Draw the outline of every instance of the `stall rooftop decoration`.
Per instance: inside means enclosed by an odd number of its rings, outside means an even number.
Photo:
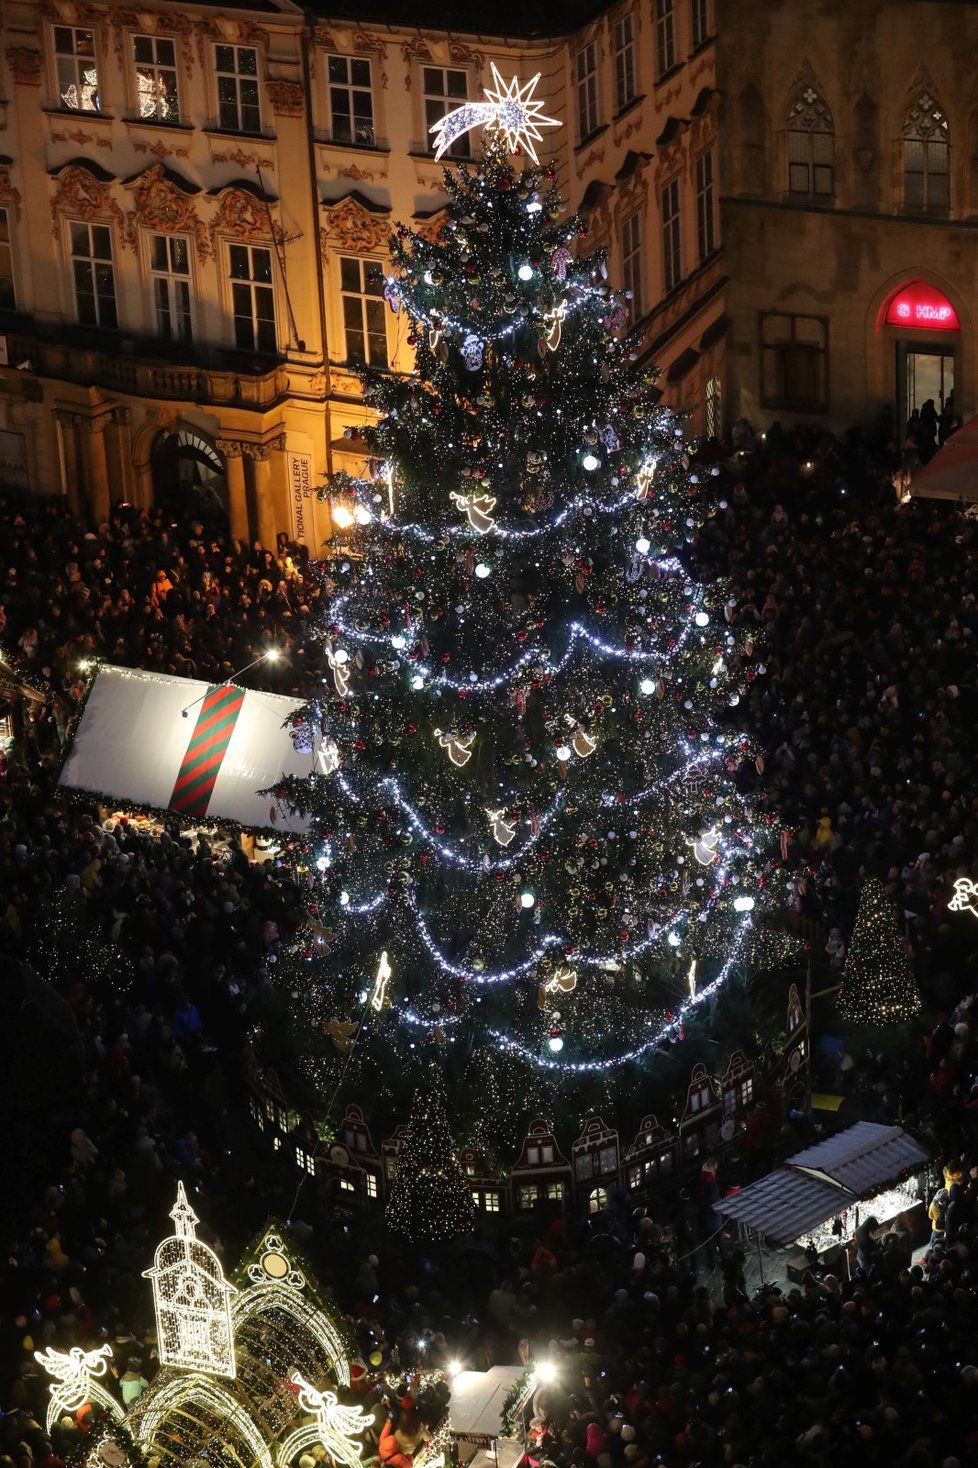
[[[173,1311],[187,1305],[196,1320],[204,1308],[197,1285],[208,1280],[203,1299],[212,1314],[221,1297],[229,1303],[228,1341],[218,1329],[213,1359],[223,1367],[233,1362],[234,1374],[211,1365],[184,1364],[192,1355],[203,1360],[198,1330],[177,1332],[173,1349],[152,1383],[127,1412],[100,1384],[112,1350],[37,1353],[38,1361],[53,1378],[47,1424],[91,1401],[112,1415],[106,1434],[165,1468],[185,1468],[188,1463],[204,1461],[212,1468],[291,1468],[297,1454],[321,1446],[331,1462],[355,1468],[362,1462],[362,1434],[373,1418],[341,1398],[350,1385],[350,1362],[356,1355],[356,1343],[336,1304],[314,1284],[308,1266],[279,1223],[271,1221],[245,1252],[231,1283],[198,1251],[206,1249],[195,1237],[196,1218],[180,1186],[174,1214],[177,1236],[163,1241],[150,1274],[155,1286],[175,1264],[181,1266],[185,1242],[190,1264],[200,1269],[188,1292],[157,1291],[157,1327],[161,1345]],[[166,1246],[179,1242],[180,1255]]]

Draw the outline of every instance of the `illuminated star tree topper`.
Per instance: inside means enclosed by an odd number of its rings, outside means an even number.
[[[502,136],[510,153],[524,150],[536,165],[538,161],[533,143],[542,139],[541,127],[562,125],[558,120],[542,115],[543,103],[535,99],[533,94],[540,77],[539,72],[523,86],[515,76],[505,84],[494,62],[492,68],[494,86],[484,89],[485,102],[469,102],[442,117],[429,129],[435,136],[435,157],[440,158],[462,134],[479,126],[492,127]]]

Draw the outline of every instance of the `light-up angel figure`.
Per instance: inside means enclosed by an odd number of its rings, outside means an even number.
[[[978,919],[978,885],[971,878],[962,877],[955,880],[953,894],[948,904],[949,911],[966,911]]]
[[[298,1402],[301,1409],[314,1417],[315,1421],[291,1434],[282,1444],[279,1453],[280,1465],[290,1464],[298,1454],[319,1441],[335,1463],[345,1464],[349,1468],[360,1468],[363,1445],[354,1439],[375,1421],[373,1414],[365,1415],[361,1406],[344,1406],[332,1390],[319,1391],[296,1371],[292,1371],[290,1378],[291,1385],[298,1390]]]
[[[107,1344],[87,1353],[75,1345],[66,1354],[49,1347],[45,1352],[35,1351],[35,1360],[52,1379],[47,1415],[48,1432],[63,1414],[72,1415],[89,1402],[104,1408],[117,1420],[123,1420],[123,1408],[97,1380],[106,1375],[108,1361],[112,1358],[112,1347]]]
[[[429,130],[435,135],[435,157],[440,158],[462,134],[478,126],[492,126],[501,133],[511,154],[521,150],[528,154],[535,165],[538,161],[533,143],[542,139],[541,127],[562,125],[558,120],[542,115],[543,104],[533,97],[540,76],[539,72],[524,86],[515,77],[505,84],[496,66],[492,64],[494,87],[484,89],[485,102],[468,102],[439,119]]]

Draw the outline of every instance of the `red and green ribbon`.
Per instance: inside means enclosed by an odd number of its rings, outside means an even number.
[[[170,808],[188,815],[204,817],[245,696],[245,690],[226,684],[209,688],[201,704],[195,726],[178,774],[169,803]]]

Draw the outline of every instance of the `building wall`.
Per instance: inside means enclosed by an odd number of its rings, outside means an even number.
[[[757,424],[818,418],[839,429],[889,410],[902,421],[907,407],[900,349],[953,353],[955,409],[966,417],[976,410],[976,357],[971,303],[975,295],[978,212],[978,108],[971,57],[978,39],[978,11],[966,3],[931,3],[927,0],[879,0],[855,6],[842,0],[763,0],[748,7],[718,0],[718,76],[723,95],[720,164],[730,327],[727,345],[728,414],[746,416]],[[762,351],[764,324],[776,335],[785,316],[802,317],[801,331],[812,336],[821,321],[827,338],[824,402],[815,405],[780,395],[775,353]],[[831,120],[831,190],[813,197],[790,189],[788,113],[810,88],[824,102]],[[947,124],[948,202],[942,204],[935,176],[932,202],[917,200],[905,174],[904,134],[912,109],[927,94]],[[935,287],[958,312],[958,334],[886,325],[883,318],[895,293],[915,280]]]
[[[541,73],[539,94],[565,127],[548,132],[540,157],[553,159],[570,207],[585,206],[587,246],[606,245],[613,283],[623,279],[623,230],[632,244],[636,353],[661,363],[665,398],[692,410],[692,427],[702,429],[706,377],[717,375],[720,344],[700,349],[701,336],[722,313],[724,281],[717,220],[697,231],[696,162],[716,145],[712,0],[655,0],[653,8],[619,3],[582,31],[548,40],[502,40],[324,19],[310,30],[293,0],[247,9],[149,0],[142,9],[90,0],[13,0],[5,6],[0,94],[0,205],[7,213],[15,302],[0,300],[7,363],[0,371],[0,470],[9,481],[68,495],[101,516],[116,498],[146,504],[154,500],[153,447],[164,432],[202,441],[225,471],[231,531],[267,541],[283,530],[317,548],[331,532],[328,507],[301,497],[301,486],[361,462],[352,433],[365,419],[356,372],[349,360],[347,273],[362,266],[361,287],[388,263],[388,235],[395,221],[438,229],[442,167],[431,158],[424,103],[426,67],[463,75],[468,97],[479,97],[495,61],[504,75]],[[274,349],[263,356],[237,339],[230,266],[243,246],[267,252],[274,302]],[[186,241],[194,342],[161,344],[152,263],[157,236]],[[110,243],[117,327],[108,332],[81,321],[72,249],[79,225]],[[237,130],[221,117],[218,68],[228,46],[254,53],[260,113]],[[174,57],[180,118],[140,115],[173,106],[147,87],[136,39]],[[661,198],[675,179],[681,242],[673,280],[665,277]],[[338,70],[370,100],[352,140],[331,97]],[[392,369],[411,370],[403,321],[384,312],[384,349]],[[74,97],[56,55],[70,29],[80,56]],[[581,123],[579,102],[592,61],[596,89],[592,114]],[[84,93],[97,72],[98,111]]]

